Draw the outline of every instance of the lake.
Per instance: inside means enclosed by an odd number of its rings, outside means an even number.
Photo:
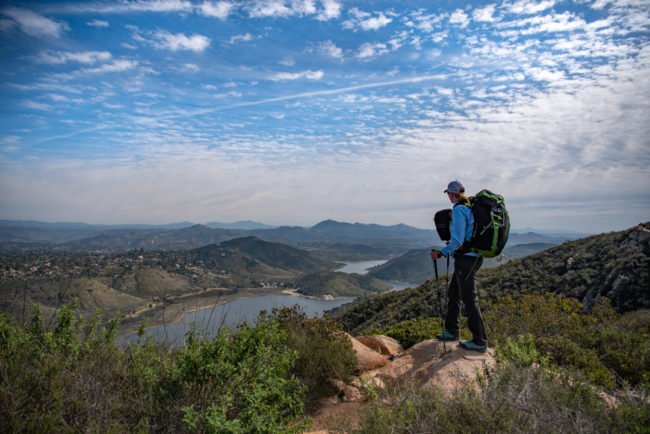
[[[191,312],[185,315],[181,322],[148,329],[146,333],[153,336],[156,341],[163,342],[172,345],[181,345],[193,322],[197,330],[205,330],[208,336],[213,336],[222,325],[233,329],[245,321],[250,323],[254,322],[260,311],[265,310],[269,312],[276,307],[290,307],[296,305],[310,317],[322,315],[326,311],[350,302],[354,299],[321,300],[294,295],[270,295],[253,297],[236,300],[209,308],[202,309]],[[370,268],[384,263],[388,260],[376,260],[374,261],[362,261],[348,263],[337,271],[348,273],[366,274]],[[414,286],[405,283],[385,281],[396,290],[400,290]],[[135,334],[125,337],[124,340],[133,341],[137,338]]]
[[[389,260],[376,260],[372,261],[362,261],[346,263],[346,265],[341,268],[336,271],[352,274],[350,273],[355,273],[363,275],[368,273],[368,270],[373,267],[386,263]],[[383,281],[392,286],[394,290],[402,290],[411,287],[418,286],[411,284],[402,282],[388,281]]]
[[[352,299],[322,300],[293,295],[269,295],[239,299],[220,305],[191,312],[185,315],[181,322],[148,329],[146,333],[153,336],[156,341],[178,346],[182,344],[187,333],[191,328],[192,322],[197,330],[205,330],[208,336],[212,336],[223,326],[230,328],[235,328],[243,322],[254,323],[260,311],[265,310],[269,312],[275,307],[290,307],[296,305],[310,317],[322,315],[324,311],[337,307],[352,301]],[[138,336],[130,335],[123,339],[129,341],[134,341]]]

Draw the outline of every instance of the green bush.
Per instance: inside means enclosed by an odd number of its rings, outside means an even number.
[[[332,379],[337,379],[345,382],[349,381],[357,366],[356,356],[353,349],[352,344],[343,331],[341,325],[326,315],[321,318],[309,318],[295,306],[275,309],[270,313],[265,315],[266,321],[277,322],[282,330],[287,334],[287,345],[299,354],[291,370],[307,387],[307,400],[311,402],[325,396],[329,396],[337,390],[327,380]]]
[[[0,425],[5,432],[128,432],[132,431],[199,432],[300,432],[306,425],[295,421],[303,412],[304,386],[290,373],[299,354],[287,345],[287,335],[276,321],[260,318],[254,326],[245,325],[233,332],[225,331],[212,339],[203,339],[195,333],[189,333],[187,344],[179,349],[169,349],[150,339],[118,346],[115,340],[118,318],[113,319],[106,328],[100,327],[100,313],[87,320],[75,314],[75,305],[59,310],[57,325],[51,330],[45,328],[39,310],[35,309],[30,323],[24,326],[0,313]]]
[[[369,334],[379,334],[388,336],[396,339],[406,349],[418,343],[435,337],[435,335],[441,333],[441,327],[440,318],[417,318],[417,319],[402,321],[382,329],[372,329]]]
[[[31,321],[25,328],[0,313],[0,420],[5,429],[15,432],[34,431],[79,431],[103,429],[117,431],[136,426],[146,413],[138,398],[140,394],[125,393],[125,388],[132,389],[127,367],[128,360],[114,342],[117,325],[117,318],[110,322],[108,328],[99,328],[99,313],[88,320],[74,315],[75,304],[59,310],[57,324],[54,330],[44,328],[40,311],[35,306]]]
[[[287,375],[298,355],[286,345],[287,337],[276,322],[264,320],[260,317],[254,327],[244,324],[235,333],[224,330],[211,340],[199,339],[191,332],[185,347],[176,353],[169,377],[164,385],[172,411],[182,411],[186,429],[199,432],[298,432],[303,427],[292,423],[303,411],[303,387],[298,380]]]
[[[634,386],[650,381],[650,311],[641,310],[620,315],[614,311],[608,301],[602,297],[588,312],[583,312],[583,306],[575,300],[552,294],[530,294],[517,298],[507,296],[486,304],[483,316],[488,327],[491,343],[502,344],[509,338],[524,334],[533,335],[537,351],[547,355],[557,364],[578,369],[595,384],[607,387],[628,383]]]

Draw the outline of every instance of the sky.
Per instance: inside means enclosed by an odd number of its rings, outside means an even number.
[[[443,191],[449,181],[459,179],[470,195],[485,189],[504,195],[513,227],[598,233],[620,230],[650,219],[650,0],[347,1],[343,0],[266,0],[220,1],[154,0],[36,2],[8,0],[0,5],[0,219],[80,222],[110,224],[233,221],[250,219],[267,224],[311,226],[324,219],[387,225],[402,223],[432,229],[434,211],[451,206]]]

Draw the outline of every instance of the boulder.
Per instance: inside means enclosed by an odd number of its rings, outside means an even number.
[[[365,397],[359,388],[352,384],[345,384],[343,381],[335,379],[329,379],[328,382],[336,388],[339,392],[339,397],[343,402],[356,401],[361,401],[365,399]]]
[[[371,349],[385,356],[393,356],[403,352],[403,348],[398,341],[390,337],[383,335],[374,335],[370,336],[360,336],[356,337],[357,340]]]
[[[446,347],[442,341],[429,340],[417,344],[403,353],[389,364],[366,372],[362,375],[377,384],[411,384],[418,388],[440,388],[444,394],[450,395],[460,388],[468,385],[478,388],[476,374],[482,371],[484,365],[494,366],[493,350],[489,348],[486,354],[460,348],[457,343],[447,343]]]
[[[352,343],[354,351],[355,351],[357,360],[357,371],[362,372],[378,368],[386,365],[390,362],[387,357],[382,355],[363,344],[359,341],[346,333],[347,336]]]

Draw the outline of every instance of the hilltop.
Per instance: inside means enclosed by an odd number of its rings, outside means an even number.
[[[608,297],[619,313],[650,307],[650,244],[650,223],[644,223],[627,230],[597,235],[567,242],[539,253],[513,260],[496,268],[482,268],[477,275],[477,286],[481,300],[491,300],[507,295],[516,296],[533,293],[554,293],[574,298],[588,307],[601,297]],[[339,313],[337,317],[349,332],[356,333],[375,327],[381,327],[404,320],[437,316],[437,289],[435,280],[431,279],[416,288],[384,294],[364,301]],[[440,286],[444,287],[445,277],[441,275]]]

